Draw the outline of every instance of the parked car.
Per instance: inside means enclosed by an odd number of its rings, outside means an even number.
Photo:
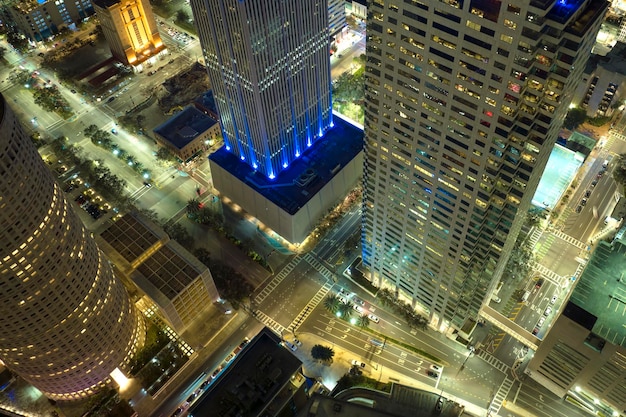
[[[555,304],[555,303],[557,299],[557,295],[553,295],[550,301],[551,304]]]
[[[430,364],[430,369],[437,372],[441,372],[442,369],[441,366],[440,366],[433,364],[431,366]]]
[[[435,378],[439,378],[439,373],[436,372],[431,370],[428,370],[427,373],[428,376],[437,379]]]
[[[360,367],[361,368],[365,368],[366,364],[360,361],[356,360],[352,360],[351,362],[352,366]]]
[[[544,312],[544,316],[548,316],[552,311],[552,308],[551,307],[547,307],[545,311]]]
[[[375,323],[379,323],[380,319],[375,315],[373,314],[369,314],[368,317],[371,321]]]

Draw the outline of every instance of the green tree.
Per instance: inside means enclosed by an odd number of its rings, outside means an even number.
[[[177,23],[188,23],[190,19],[189,15],[185,10],[181,9],[179,9],[176,13],[175,18]]]
[[[581,108],[576,107],[569,110],[564,120],[563,125],[567,130],[573,130],[586,121],[586,111]]]
[[[338,311],[340,306],[340,302],[339,297],[335,294],[329,294],[324,300],[324,306],[330,313],[334,314]]]
[[[175,240],[181,245],[186,248],[192,249],[194,243],[193,239],[187,230],[181,224],[177,223],[164,225],[164,229],[171,239]]]
[[[349,301],[345,301],[347,302],[342,302],[339,304],[338,311],[339,315],[345,319],[345,320],[349,320],[354,310],[353,311],[354,305]]]
[[[613,171],[613,179],[619,184],[623,187],[626,183],[626,154],[620,154],[614,161],[615,167]]]
[[[331,362],[334,356],[335,352],[331,347],[320,345],[319,344],[313,346],[311,350],[311,355],[313,359],[324,362]]]
[[[367,315],[368,314],[363,314],[357,317],[356,325],[359,327],[364,329],[365,328],[369,327],[371,321]]]
[[[155,156],[157,160],[159,160],[167,162],[176,162],[176,159],[175,155],[171,152],[169,148],[165,147],[160,147],[157,151]]]

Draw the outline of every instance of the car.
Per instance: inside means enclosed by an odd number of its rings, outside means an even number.
[[[373,314],[369,314],[368,317],[371,321],[375,323],[379,323],[380,319],[375,315]]]
[[[224,362],[225,361],[227,363],[231,362],[235,357],[235,354],[231,353],[225,358]]]
[[[541,278],[539,279],[538,279],[535,285],[536,290],[537,289],[541,288],[542,284],[543,286],[544,280],[545,279]]]
[[[587,202],[587,198],[583,198],[580,203],[581,206],[585,206]]]
[[[535,327],[532,332],[533,335],[537,335],[540,330],[540,328],[536,327]]]
[[[351,365],[356,367],[365,368],[366,366],[366,364],[362,362],[355,359],[351,361]]]
[[[597,180],[594,180],[591,182],[591,186],[594,187],[596,186],[598,182]]]
[[[364,306],[365,305],[365,301],[357,297],[354,297],[353,300],[354,303],[360,305],[360,306]]]
[[[433,364],[431,366],[430,364],[430,369],[437,372],[441,372],[442,370],[441,366]]]
[[[200,386],[201,389],[205,389],[210,383],[211,382],[210,379],[208,379],[204,381],[203,382]]]
[[[580,205],[578,205],[576,209],[576,213],[580,213],[582,210],[584,208]]]
[[[585,193],[585,197],[588,197],[586,198],[590,197],[591,193],[591,190],[586,190]]]
[[[71,91],[71,93],[75,94],[78,92],[74,89],[69,90]]]
[[[360,305],[354,304],[353,309],[359,313],[359,314],[363,314],[365,311]]]
[[[143,184],[146,188],[151,188],[152,186],[152,184],[148,182],[144,181]]]
[[[294,339],[294,343],[298,346],[302,346],[302,343],[299,339],[295,338]]]
[[[211,379],[215,379],[218,376],[222,369],[221,365],[220,367],[216,368],[212,374],[211,377]]]
[[[70,191],[74,190],[75,186],[73,184],[69,184],[64,190],[66,192],[72,192]]]
[[[443,398],[439,397],[436,403],[435,407],[436,411],[442,411],[443,405],[444,405]]]
[[[175,410],[175,411],[172,415],[172,417],[175,417],[181,414],[184,410],[184,408],[182,407],[180,407]]]
[[[544,312],[544,316],[548,316],[552,311],[552,308],[551,307],[547,307]]]
[[[111,131],[112,134],[117,135],[118,133],[118,131],[114,128],[112,128]]]
[[[541,317],[538,322],[537,321],[536,327],[539,327],[540,328],[544,323],[546,319],[546,317]]]
[[[197,394],[196,392],[195,392],[191,394],[186,400],[187,403],[190,403],[196,398]]]
[[[296,345],[291,343],[285,340],[284,345],[294,352],[298,349]]]
[[[340,288],[338,294],[340,297],[349,298],[351,295],[352,294],[348,291],[342,288]]]
[[[170,64],[174,62],[174,59],[170,59],[168,62],[168,64]]]
[[[111,96],[107,101],[107,103],[109,103],[115,100],[116,98],[115,96]]]
[[[427,373],[428,376],[436,379],[439,378],[439,373],[436,372],[431,370],[428,370]]]
[[[557,299],[557,295],[553,295],[550,301],[550,304],[555,304],[555,303]]]

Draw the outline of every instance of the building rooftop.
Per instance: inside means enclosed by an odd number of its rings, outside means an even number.
[[[193,106],[188,106],[152,131],[156,133],[164,138],[177,148],[181,149],[194,140],[197,136],[206,131],[218,122],[197,109]]]
[[[134,280],[138,279],[138,273],[162,294],[160,301],[165,301],[164,296],[169,300],[173,299],[192,283],[198,277],[209,270],[206,266],[176,242],[169,239],[168,235],[157,225],[134,213],[128,213],[110,225],[100,236],[108,244],[131,265]],[[150,295],[156,297],[157,293]]]
[[[176,297],[180,293],[205,271],[206,267],[202,268],[189,261],[188,257],[181,256],[180,250],[175,250],[183,248],[171,241],[164,246],[160,248],[137,267],[137,271],[139,272],[164,295],[170,300]]]
[[[211,417],[215,416],[226,417],[254,417],[263,415],[264,409],[271,409],[275,403],[274,411],[278,411],[281,407],[275,402],[281,400],[281,391],[290,381],[292,376],[300,371],[302,362],[287,349],[280,345],[280,338],[265,327],[236,357],[219,378],[190,409],[188,414],[197,417]]]
[[[626,75],[626,43],[621,42],[617,42],[607,55],[597,62],[596,65],[601,67],[610,72],[615,73],[622,75]]]
[[[314,394],[309,401],[304,411],[309,413],[300,413],[299,416],[309,415],[313,414],[317,417],[404,417],[408,416],[417,417],[457,417],[463,414],[463,407],[457,403],[444,397],[440,397],[437,393],[430,392],[411,387],[393,383],[390,393],[384,392],[362,387],[354,387],[343,391],[332,397]]]
[[[272,180],[257,172],[223,147],[209,156],[210,160],[217,164],[291,215],[295,214],[301,208],[347,164],[363,150],[363,130],[335,115],[334,120],[334,127],[331,129],[299,158]]]
[[[162,239],[162,237],[167,236],[163,231],[160,235],[154,227],[148,227],[137,217],[127,214],[122,217],[108,227],[105,231],[101,233],[101,237],[118,253],[128,262],[132,264],[150,248]]]
[[[563,313],[573,320],[588,328],[597,335],[614,344],[626,347],[626,327],[624,327],[624,311],[626,307],[626,246],[620,241],[615,241],[611,244],[600,240],[571,296],[569,301],[595,317],[595,323],[583,312],[574,308],[568,309]]]

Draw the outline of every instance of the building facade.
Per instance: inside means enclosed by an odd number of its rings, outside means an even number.
[[[59,0],[3,0],[0,4],[0,11],[3,23],[9,26],[11,30],[24,36],[32,42],[38,42],[46,40],[56,34],[63,28],[76,29],[76,24],[95,13],[91,0],[77,0],[73,1]]]
[[[327,2],[322,0],[307,0],[288,2],[272,0],[252,0],[243,2],[236,0],[192,0],[191,5],[216,103],[219,112],[225,148],[261,174],[273,179],[324,135],[332,125],[328,19]]]
[[[157,25],[149,2],[141,0],[94,0],[93,4],[106,39],[114,58],[126,65],[137,66],[166,49],[159,34]]]
[[[110,374],[119,367],[123,370],[126,362],[144,337],[143,323],[122,284],[113,273],[109,264],[67,200],[61,188],[40,157],[30,139],[2,98],[0,129],[0,327],[0,357],[6,365],[49,397],[55,399],[74,399],[92,394],[109,380]]]
[[[363,259],[374,285],[390,288],[430,317],[432,325],[442,330],[461,327],[467,318],[475,318],[500,278],[513,246],[585,65],[608,4],[603,0],[528,0],[508,3],[495,0],[445,0],[433,3],[420,0],[374,0],[368,3],[368,35],[367,44],[363,235]]]

